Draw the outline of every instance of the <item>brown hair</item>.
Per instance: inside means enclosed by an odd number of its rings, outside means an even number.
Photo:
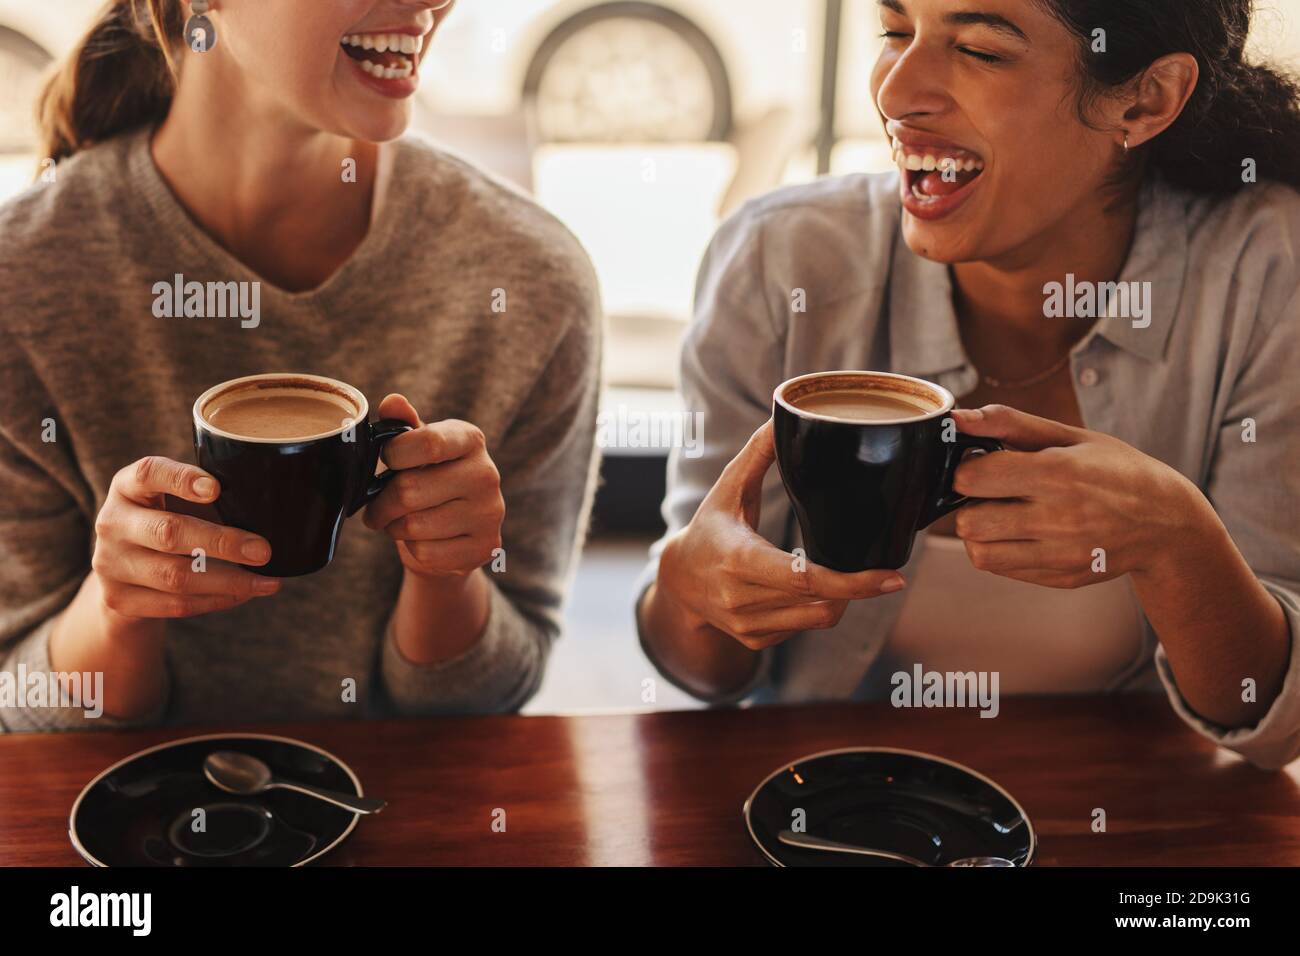
[[[91,145],[140,126],[164,119],[174,94],[178,66],[174,54],[184,28],[183,0],[109,0],[91,28],[48,81],[38,101],[38,118],[44,157],[58,162]]]
[[[1201,73],[1197,87],[1179,119],[1142,151],[1150,153],[1151,162],[1174,184],[1200,192],[1231,193],[1244,188],[1243,163],[1249,159],[1256,163],[1258,178],[1280,181],[1300,190],[1300,81],[1280,68],[1246,61],[1245,51],[1256,0],[1039,0],[1076,35],[1084,72],[1080,116],[1092,99],[1133,81],[1157,58],[1178,51],[1194,55]],[[1090,44],[1097,29],[1104,30],[1110,44],[1103,56],[1092,53]]]

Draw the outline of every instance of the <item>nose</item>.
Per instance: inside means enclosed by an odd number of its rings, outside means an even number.
[[[911,117],[940,114],[949,107],[951,100],[947,87],[942,57],[930,55],[923,45],[914,40],[888,63],[883,59],[891,55],[886,50],[877,69],[884,71],[876,92],[876,103],[881,115],[890,120],[902,120]]]

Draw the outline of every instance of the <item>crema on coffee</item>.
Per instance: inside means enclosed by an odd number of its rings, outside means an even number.
[[[860,422],[903,420],[928,415],[935,411],[938,406],[926,403],[919,398],[882,390],[845,388],[811,392],[791,400],[795,407],[810,414]]]
[[[275,441],[286,441],[307,438],[336,431],[355,418],[357,410],[344,400],[326,393],[303,390],[279,389],[267,391],[251,390],[233,395],[206,411],[204,417],[214,427],[234,436]]]

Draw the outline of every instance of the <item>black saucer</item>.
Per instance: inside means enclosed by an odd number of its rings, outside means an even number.
[[[227,794],[208,782],[201,766],[212,751],[235,750],[265,761],[277,777],[362,796],[361,784],[350,768],[325,750],[294,740],[257,734],[197,736],[164,744],[137,753],[104,770],[81,791],[70,812],[69,834],[76,851],[94,866],[220,867],[225,866],[298,866],[317,858],[339,844],[356,826],[356,815],[308,796],[276,788],[251,798]]]
[[[900,854],[937,866],[969,857],[1001,857],[1019,866],[1029,866],[1036,849],[1036,837],[1030,820],[1016,801],[993,781],[959,764],[916,752],[883,748],[867,748],[829,751],[805,757],[770,774],[743,805],[750,834],[766,858],[776,866],[911,866],[884,858],[790,846],[778,839],[781,831],[797,830],[800,809],[806,836]]]

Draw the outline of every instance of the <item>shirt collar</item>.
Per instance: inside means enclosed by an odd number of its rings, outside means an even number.
[[[1187,266],[1188,244],[1186,207],[1171,189],[1154,173],[1143,186],[1132,249],[1120,277],[1120,282],[1149,282],[1150,325],[1135,327],[1133,317],[1101,318],[1075,349],[1082,352],[1097,335],[1127,351],[1152,361],[1163,358],[1181,298]],[[914,255],[906,243],[900,226],[895,235],[894,266],[890,274],[889,317],[891,370],[922,377],[960,370],[964,379],[974,374],[961,343],[949,266]]]

